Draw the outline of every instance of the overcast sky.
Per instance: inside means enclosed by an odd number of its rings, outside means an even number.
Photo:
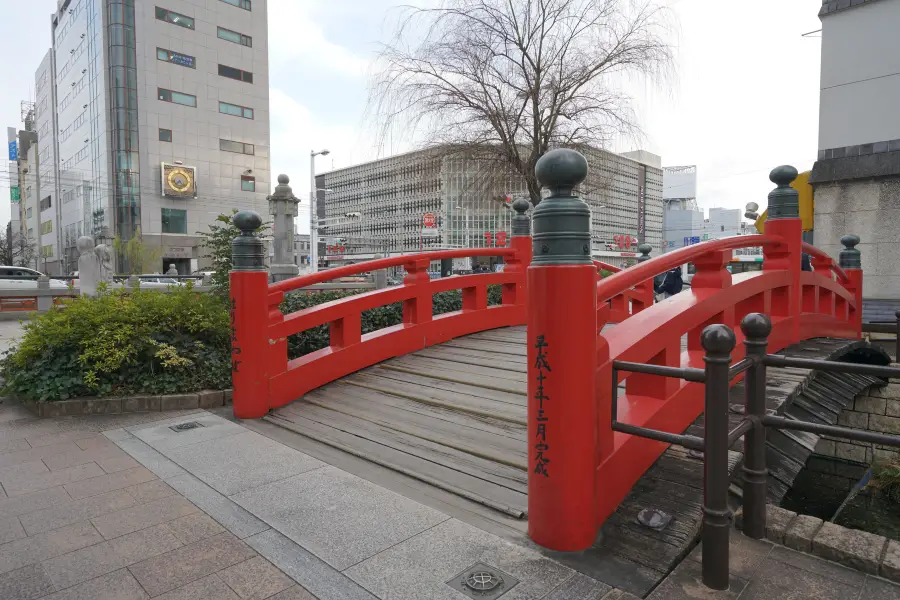
[[[636,99],[641,127],[647,136],[640,146],[662,156],[664,165],[698,165],[698,201],[703,208],[718,206],[741,208],[751,200],[764,206],[767,192],[773,187],[766,176],[772,167],[789,162],[802,171],[810,168],[815,159],[817,144],[820,38],[800,36],[821,27],[817,14],[822,0],[755,0],[748,2],[713,0],[668,0],[679,27],[674,39],[677,75],[669,89],[642,89]],[[412,0],[269,0],[270,95],[273,181],[278,173],[287,173],[304,210],[308,196],[310,149],[330,149],[331,155],[317,158],[317,171],[359,163],[378,156],[364,118],[368,78],[375,44],[387,37],[390,7]],[[8,49],[0,87],[0,125],[21,127],[19,102],[34,96],[34,72],[50,44],[49,18],[57,0],[3,1],[0,34]],[[0,175],[0,225],[10,218],[5,166]],[[634,149],[630,143],[609,149],[617,152]],[[382,156],[408,148],[382,148]]]

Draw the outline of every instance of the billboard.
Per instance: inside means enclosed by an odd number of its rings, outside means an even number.
[[[663,199],[674,199],[697,198],[697,171],[696,166],[663,167]]]

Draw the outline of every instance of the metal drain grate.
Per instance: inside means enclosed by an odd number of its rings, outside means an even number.
[[[493,600],[503,595],[519,583],[517,579],[493,567],[488,566],[482,563],[476,563],[445,583],[470,598],[481,600]]]
[[[198,428],[204,427],[201,423],[193,421],[181,423],[169,427],[172,431],[179,432],[187,431]]]

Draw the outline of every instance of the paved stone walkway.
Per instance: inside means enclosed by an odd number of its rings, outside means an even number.
[[[509,600],[622,600],[635,599],[528,549],[520,547],[315,459],[204,410],[37,420],[18,406],[0,405],[0,599],[107,600],[150,598],[197,600],[269,599],[276,600],[373,600],[377,598],[461,600],[465,597],[444,583],[477,562],[489,564],[520,581],[502,597]],[[177,432],[171,426],[189,421],[198,426]]]
[[[18,320],[0,320],[0,356],[5,351],[9,349],[13,339],[21,336],[23,328],[22,327]]]
[[[169,600],[376,600],[463,600],[464,596],[444,583],[476,563],[485,563],[518,580],[502,600],[630,600],[635,597],[577,573],[529,548],[518,546],[329,465],[207,411],[191,411],[37,419],[19,406],[0,404],[0,600],[124,600],[154,598]],[[734,533],[732,547],[733,586],[727,593],[710,592],[700,584],[699,547],[650,596],[651,600],[694,598],[883,600],[900,598],[900,588],[885,581],[766,542],[751,540]],[[171,428],[191,421],[193,428]]]
[[[900,599],[900,587],[886,580],[768,542],[745,537],[737,531],[732,531],[730,548],[731,584],[729,590],[720,592],[710,590],[701,584],[702,545],[698,547],[648,596],[648,600],[683,600],[692,599],[715,600],[896,600]]]

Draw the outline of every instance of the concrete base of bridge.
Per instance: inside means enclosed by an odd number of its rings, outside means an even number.
[[[524,327],[515,327],[474,334],[376,365],[316,390],[264,419],[282,428],[280,441],[397,491],[520,544],[534,546],[527,537],[526,354]],[[541,552],[589,576],[644,597],[683,559],[698,540],[702,517],[703,458],[673,446],[663,454],[604,525],[593,547],[578,553]],[[836,423],[842,408],[877,380],[861,376],[814,373],[803,369],[769,369],[769,410],[815,422]],[[817,435],[772,431],[769,444],[770,502],[780,502],[817,444]],[[855,340],[809,340],[786,350],[785,354],[807,358],[884,363],[888,360],[880,350]],[[740,506],[742,457],[740,440],[729,454],[733,477],[732,505]],[[652,508],[673,518],[659,531],[639,523],[640,512]],[[741,419],[744,386],[736,384],[730,396],[734,421]],[[703,416],[688,428],[689,433],[702,434]]]

